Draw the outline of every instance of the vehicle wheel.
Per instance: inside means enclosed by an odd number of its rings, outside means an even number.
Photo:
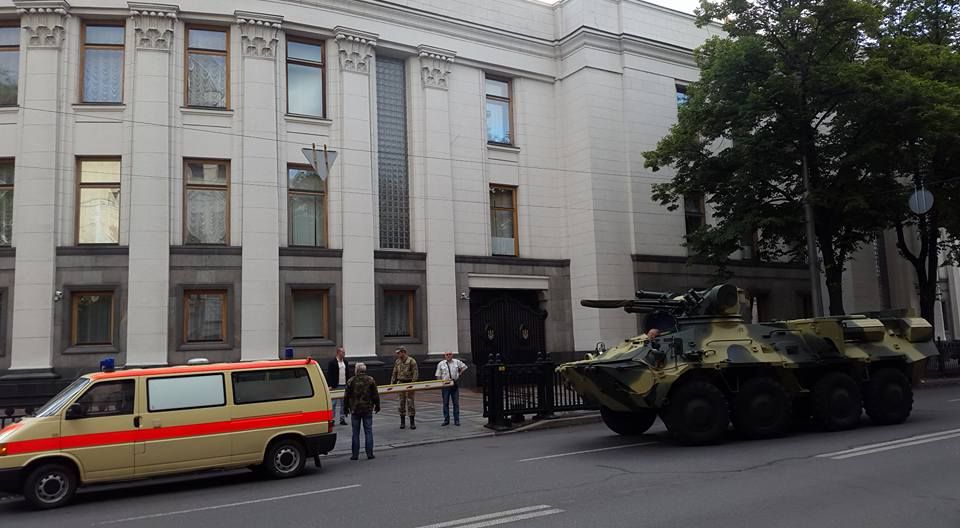
[[[872,379],[865,386],[864,402],[866,411],[871,420],[878,425],[886,425],[903,423],[911,414],[913,402],[913,394],[911,385],[907,377],[901,372],[892,368],[887,368],[878,371],[872,375]]]
[[[606,407],[601,407],[601,416],[606,426],[614,432],[626,436],[636,436],[645,433],[653,424],[657,416],[655,411],[650,409],[645,409],[634,412],[624,412],[614,411]]]
[[[46,463],[32,470],[24,481],[23,494],[27,502],[35,509],[50,509],[59,507],[65,504],[73,497],[78,485],[78,478],[73,468],[61,463]]]
[[[792,419],[792,402],[783,385],[771,378],[765,377],[758,377],[746,381],[741,387],[739,392],[733,399],[732,420],[735,428],[747,438],[769,438],[783,434]]]
[[[262,467],[266,475],[273,478],[287,478],[299,475],[304,470],[306,459],[306,454],[303,445],[300,441],[293,439],[281,439],[271,444],[266,453]]]
[[[723,393],[712,382],[694,381],[677,388],[675,393],[671,395],[669,405],[665,410],[663,417],[668,430],[683,444],[694,445],[717,443],[722,439],[729,423],[729,413],[727,401]]]
[[[833,431],[851,429],[858,426],[862,412],[862,401],[861,392],[858,384],[850,375],[839,372],[832,372],[823,376],[813,387],[814,418],[818,424],[826,430]]]

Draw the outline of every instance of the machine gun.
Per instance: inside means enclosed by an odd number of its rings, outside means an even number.
[[[705,316],[734,316],[740,314],[740,301],[738,288],[731,284],[722,284],[709,289],[699,291],[692,289],[681,295],[668,292],[662,292],[639,290],[635,292],[635,299],[623,300],[581,300],[580,304],[585,307],[606,309],[613,308],[621,308],[628,313],[647,314],[654,312],[664,312],[676,317]]]

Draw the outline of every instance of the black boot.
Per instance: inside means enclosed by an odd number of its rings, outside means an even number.
[[[401,418],[400,429],[405,429],[406,427],[406,417],[404,416],[399,417]]]
[[[410,429],[416,429],[415,419],[414,416],[411,416],[410,419]]]

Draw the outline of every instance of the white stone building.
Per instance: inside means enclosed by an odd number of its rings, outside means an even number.
[[[339,343],[353,356],[387,361],[400,343],[426,361],[447,349],[459,350],[467,361],[482,362],[495,351],[520,361],[544,351],[563,356],[637,333],[638,321],[624,312],[581,308],[579,299],[631,296],[635,289],[684,289],[711,283],[713,268],[686,265],[685,229],[708,218],[701,200],[688,200],[686,211],[670,212],[651,201],[651,185],[670,176],[645,170],[640,152],[653,147],[676,119],[677,98],[696,73],[691,51],[716,28],[697,29],[690,16],[636,0],[563,0],[553,6],[529,0],[408,0],[388,3],[371,0],[182,0],[178,5],[103,0],[0,0],[0,243],[0,375],[69,374],[94,367],[106,355],[131,366],[181,363],[194,356],[230,360],[278,357],[289,346],[297,356],[329,357]],[[763,317],[789,317],[809,309],[805,268],[745,261],[733,267],[741,284],[756,293]],[[302,149],[314,145],[338,152],[326,182],[306,170]]]

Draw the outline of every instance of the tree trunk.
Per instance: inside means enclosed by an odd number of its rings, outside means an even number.
[[[843,299],[842,277],[843,271],[843,267],[825,263],[824,270],[825,279],[829,302],[829,315],[844,315],[845,311]]]

